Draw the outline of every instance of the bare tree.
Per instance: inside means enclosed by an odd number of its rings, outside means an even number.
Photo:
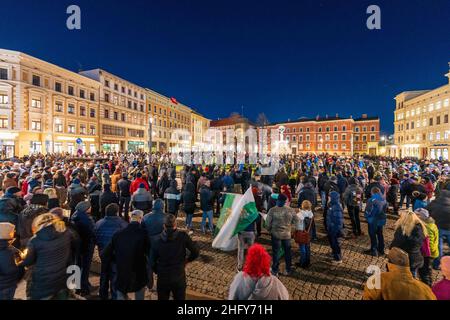
[[[269,121],[265,113],[259,113],[256,120],[256,124],[261,127],[264,127],[268,125],[269,123]]]

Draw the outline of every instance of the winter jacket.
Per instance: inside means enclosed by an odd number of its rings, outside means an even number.
[[[228,192],[230,192],[234,187],[234,182],[233,178],[229,175],[225,175],[222,179],[223,183],[223,185]]]
[[[343,195],[343,201],[347,207],[361,207],[362,203],[363,195],[363,189],[359,186],[355,184],[350,184],[346,189]]]
[[[431,253],[430,257],[434,259],[438,257],[439,255],[439,231],[433,219],[434,218],[429,217],[428,219],[423,221],[425,224],[427,231],[427,235],[429,239],[430,245],[430,253]]]
[[[312,205],[313,210],[317,204],[317,196],[312,184],[308,183],[306,183],[302,190],[300,192],[298,196],[298,204],[299,208],[301,208],[302,202],[306,200],[310,201]]]
[[[50,210],[54,208],[60,207],[59,199],[57,198],[50,198],[48,201],[47,206],[48,210]]]
[[[85,212],[75,211],[71,218],[71,221],[80,237],[80,254],[88,254],[95,243],[95,232],[94,234],[95,227],[95,223],[93,219],[90,215]]]
[[[152,197],[151,193],[144,188],[140,188],[132,195],[131,200],[131,204],[134,210],[135,209],[141,210],[145,213],[143,214],[149,213],[152,209]]]
[[[103,251],[111,241],[114,234],[119,231],[125,228],[129,224],[120,217],[116,216],[105,216],[104,218],[98,221],[95,225],[94,234],[95,232],[95,242],[98,246],[99,254],[101,255]]]
[[[424,260],[421,252],[421,248],[425,238],[421,225],[417,224],[414,228],[410,236],[404,235],[401,228],[397,228],[394,234],[394,238],[391,244],[391,248],[397,247],[403,250],[408,253],[410,262],[410,267],[415,269],[423,266]]]
[[[67,268],[72,262],[71,260],[73,247],[73,241],[72,234],[66,230],[58,233],[52,225],[39,231],[29,242],[27,247],[28,251],[24,261],[19,265],[24,266],[33,266],[31,276],[31,280],[28,285],[27,290],[27,297],[33,300],[48,298],[56,294],[60,291],[67,288],[66,282],[68,277]]]
[[[0,240],[0,291],[5,289],[12,288],[16,288],[17,284],[22,277],[24,273],[24,268],[16,265],[15,260],[19,258],[19,250],[10,244],[9,240]]]
[[[348,182],[346,178],[344,178],[342,174],[338,174],[337,177],[337,184],[339,189],[339,193],[342,194],[344,193],[348,185]]]
[[[329,178],[327,174],[322,172],[322,173],[319,174],[318,181],[318,186],[319,192],[324,191],[325,191],[325,185],[329,179]]]
[[[395,203],[397,200],[397,196],[399,192],[399,185],[397,184],[392,184],[389,188],[387,194],[386,199],[388,203]]]
[[[196,200],[195,187],[193,183],[189,182],[185,184],[184,190],[181,195],[181,203],[183,204],[183,208],[186,213],[194,213],[196,206]]]
[[[144,184],[145,190],[149,191],[150,189],[147,181],[142,178],[136,178],[136,179],[132,181],[130,185],[130,189],[129,190],[131,195],[135,193],[138,189],[140,185],[140,184]]]
[[[430,213],[431,217],[434,219],[436,224],[439,229],[447,230],[450,231],[450,191],[446,190],[442,190],[439,196],[429,204],[426,208]]]
[[[105,187],[105,190],[101,193],[99,201],[100,201],[100,209],[101,217],[105,217],[105,212],[106,208],[109,204],[114,203],[119,204],[119,200],[116,194],[117,193],[112,192],[109,188]]]
[[[25,205],[24,199],[14,196],[10,196],[4,195],[0,200],[0,222],[8,222],[14,224],[17,228],[18,218],[20,213],[23,209]]]
[[[228,300],[289,300],[289,295],[288,291],[282,282],[276,277],[272,275],[260,277],[261,278],[253,278],[245,273],[240,271],[234,278],[229,291]]]
[[[31,204],[26,206],[24,210],[19,214],[17,232],[19,236],[22,246],[26,246],[27,242],[33,235],[31,227],[34,219],[40,215],[48,212],[48,208],[45,206],[37,204]]]
[[[380,289],[374,288],[370,288],[366,285],[364,289],[363,298],[365,300],[436,300],[435,296],[429,287],[424,283],[414,278],[413,277],[409,267],[403,267],[388,263],[388,272],[382,272],[380,281],[381,287]]]
[[[158,196],[161,198],[163,198],[166,190],[170,185],[170,183],[168,177],[164,176],[158,180],[157,185]]]
[[[112,175],[111,176],[111,191],[115,193],[119,192],[118,191],[118,182],[121,178],[121,173],[118,171],[117,171]]]
[[[340,197],[339,193],[334,191],[330,193],[330,202],[328,208],[326,219],[327,230],[329,234],[340,237],[344,236],[343,235],[343,228],[344,224],[343,209],[339,201]]]
[[[119,196],[120,197],[130,197],[132,194],[130,192],[131,181],[127,179],[123,179],[123,178],[118,181],[117,185]]]
[[[194,260],[198,257],[200,251],[198,247],[192,240],[186,232],[175,230],[164,230],[159,239],[152,248],[152,266],[158,276],[158,285],[165,282],[185,282],[185,264]],[[187,250],[189,251],[189,255],[187,254]]]
[[[143,228],[146,232],[149,239],[150,239],[155,236],[161,234],[164,228],[163,229],[165,215],[163,211],[161,210],[153,210],[152,213],[146,214],[143,219],[141,224]]]
[[[372,189],[376,187],[380,190],[380,194],[383,195],[385,194],[385,189],[383,185],[379,182],[371,182],[365,189],[365,195],[366,199],[369,199],[371,197],[371,193]]]
[[[365,212],[365,217],[368,223],[379,226],[384,226],[386,223],[386,216],[387,204],[380,193],[376,193],[368,200],[366,205]]]
[[[202,211],[204,211],[204,212],[213,210],[213,194],[210,189],[210,188],[205,185],[203,185],[200,189],[200,206]]]
[[[114,234],[110,243],[104,250],[101,259],[107,269],[114,262],[117,268],[116,289],[123,293],[135,292],[140,290],[148,284],[147,261],[147,257],[149,246],[147,236],[143,228],[136,222],[131,222],[127,227],[119,231]]]
[[[176,180],[171,180],[170,183],[170,187],[165,190],[164,197],[167,201],[167,212],[171,214],[177,214],[178,212],[181,197],[180,193],[177,188],[177,184]]]
[[[266,227],[270,234],[275,238],[283,240],[287,240],[291,239],[291,226],[297,224],[298,220],[297,216],[293,209],[285,206],[283,207],[275,206],[268,211],[266,219]]]
[[[69,196],[68,202],[70,207],[74,209],[79,202],[85,201],[88,195],[87,189],[83,187],[79,184],[74,184],[74,183],[69,186],[68,191],[68,198]]]

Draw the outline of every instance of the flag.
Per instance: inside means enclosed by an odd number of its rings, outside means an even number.
[[[219,230],[212,244],[213,248],[220,249],[224,251],[230,251],[235,249],[237,245],[237,233],[245,229],[251,223],[255,221],[259,213],[258,213],[251,188],[249,188],[244,195],[232,194],[226,194],[225,202],[221,212],[217,226]]]
[[[215,236],[217,235],[229,217],[232,211],[233,205],[233,204],[236,205],[237,203],[236,199],[237,200],[240,196],[241,195],[231,193],[227,193],[223,195],[225,196],[223,207],[222,206],[220,214],[215,230]]]

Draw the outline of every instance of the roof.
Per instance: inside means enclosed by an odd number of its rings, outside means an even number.
[[[276,125],[300,123],[309,122],[321,122],[336,121],[345,120],[364,121],[368,121],[379,120],[379,116],[366,117],[362,117],[354,119],[355,118],[349,117],[339,117],[333,116],[335,117],[327,117],[311,118],[307,118],[303,117],[296,120],[291,120],[278,122],[270,123],[269,125],[271,126]]]
[[[211,127],[215,127],[228,126],[243,123],[247,123],[250,125],[254,125],[253,123],[248,120],[248,119],[241,116],[233,116],[227,118],[215,120],[211,120],[210,125]]]

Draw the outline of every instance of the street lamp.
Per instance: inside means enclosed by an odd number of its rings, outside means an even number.
[[[149,164],[151,163],[152,159],[152,141],[153,131],[152,129],[153,119],[151,116],[149,119],[149,133],[148,131],[149,139]]]

